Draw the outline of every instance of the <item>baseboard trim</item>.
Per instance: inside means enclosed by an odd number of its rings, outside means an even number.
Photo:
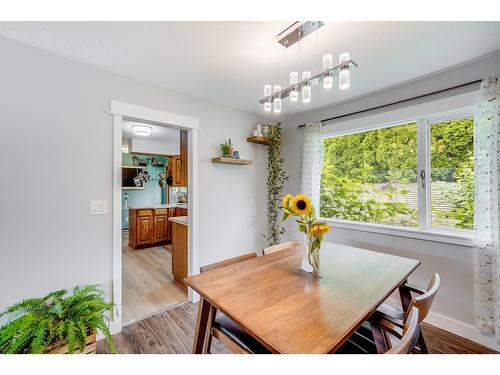
[[[482,332],[478,328],[431,311],[429,313],[424,321],[431,325],[467,339],[494,350],[500,353],[500,346],[495,337]],[[387,300],[388,304],[400,308],[401,305],[398,299],[392,297]]]

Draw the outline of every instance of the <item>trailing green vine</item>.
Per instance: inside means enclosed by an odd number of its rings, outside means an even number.
[[[285,232],[284,226],[282,227],[280,218],[281,210],[280,204],[281,200],[282,192],[285,183],[289,178],[283,167],[284,160],[281,155],[281,123],[277,123],[268,125],[267,139],[268,143],[268,150],[267,169],[268,173],[267,180],[267,219],[268,223],[267,228],[267,232],[264,236],[270,246],[280,243],[281,237]]]

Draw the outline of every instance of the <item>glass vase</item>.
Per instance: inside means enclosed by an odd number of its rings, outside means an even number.
[[[313,248],[312,243],[312,239],[308,239],[307,253],[302,262],[302,270],[311,273],[313,277],[318,279],[322,277],[320,270],[320,248]]]

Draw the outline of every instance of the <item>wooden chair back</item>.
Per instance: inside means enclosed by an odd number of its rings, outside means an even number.
[[[408,318],[404,326],[403,330],[403,334],[399,342],[384,354],[407,354],[412,352],[415,348],[420,335],[419,310],[416,306],[411,306],[409,310]]]
[[[410,307],[413,306],[417,307],[419,311],[419,324],[425,319],[428,314],[433,303],[435,297],[440,286],[440,277],[438,273],[434,273],[430,281],[428,286],[427,291],[417,296],[413,297],[411,302]],[[405,318],[405,322],[408,315],[411,309],[408,309]]]
[[[233,264],[257,257],[257,254],[254,252],[246,254],[237,257],[231,258],[226,260],[201,267],[200,268],[200,272],[203,273],[208,271],[214,269],[227,266]]]
[[[290,241],[267,247],[263,249],[263,255],[267,255],[280,251],[299,245],[299,241],[295,240],[291,241]]]

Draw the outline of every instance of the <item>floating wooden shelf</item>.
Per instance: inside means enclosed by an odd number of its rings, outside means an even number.
[[[262,136],[252,136],[247,138],[247,142],[260,144],[267,145],[268,145],[268,141],[266,137]]]
[[[251,160],[239,159],[224,157],[216,157],[211,159],[212,163],[222,163],[229,164],[244,165],[248,165],[252,164],[252,161]]]

